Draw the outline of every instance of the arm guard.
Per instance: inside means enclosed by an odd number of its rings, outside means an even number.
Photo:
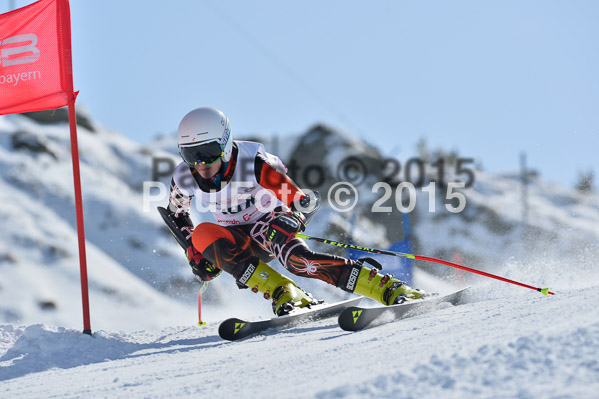
[[[175,238],[181,247],[185,250],[191,245],[191,237],[193,229],[193,224],[188,214],[181,214],[177,216],[169,210],[163,207],[157,207],[158,211],[168,227],[171,233]]]

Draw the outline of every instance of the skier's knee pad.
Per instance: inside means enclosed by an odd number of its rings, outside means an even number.
[[[216,241],[220,239],[224,239],[233,243],[235,242],[234,236],[227,228],[214,223],[209,223],[202,223],[195,227],[193,232],[192,241],[195,248],[199,251],[203,253],[207,247],[211,245]]]

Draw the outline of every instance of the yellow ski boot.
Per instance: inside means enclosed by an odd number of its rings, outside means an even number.
[[[295,308],[301,308],[320,303],[311,294],[307,293],[299,287],[289,278],[279,273],[260,260],[257,265],[250,264],[240,279],[239,282],[249,287],[254,293],[261,292],[266,300],[272,298],[272,304],[273,312],[279,316],[287,314]]]
[[[425,291],[410,287],[403,282],[389,274],[381,275],[376,267],[371,269],[363,265],[358,261],[352,267],[346,288],[352,292],[375,300],[385,305],[391,305],[404,302],[407,299],[417,299],[426,295]]]

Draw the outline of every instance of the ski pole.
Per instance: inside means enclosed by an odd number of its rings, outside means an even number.
[[[206,322],[202,320],[201,312],[202,304],[202,294],[204,293],[208,286],[208,281],[204,281],[198,292],[198,298],[197,296],[198,302],[198,326],[202,326],[206,325]]]
[[[512,280],[471,268],[454,263],[439,259],[430,257],[378,249],[364,247],[352,244],[339,242],[311,236],[305,234],[297,233],[295,237],[314,241],[343,248],[348,248],[365,252],[401,257],[410,259],[427,261],[441,264],[463,270],[481,275],[523,287],[535,290],[546,296],[549,294],[554,295],[548,288],[541,288],[535,287]]]

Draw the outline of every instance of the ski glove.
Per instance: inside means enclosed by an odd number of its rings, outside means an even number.
[[[284,245],[294,238],[296,233],[306,230],[305,229],[304,217],[300,212],[294,211],[287,214],[282,214],[273,219],[267,229],[265,236],[267,241],[275,244]]]
[[[186,249],[186,254],[193,273],[200,282],[208,281],[212,280],[218,276],[221,272],[223,271],[214,265],[209,261],[198,251],[191,245]]]

